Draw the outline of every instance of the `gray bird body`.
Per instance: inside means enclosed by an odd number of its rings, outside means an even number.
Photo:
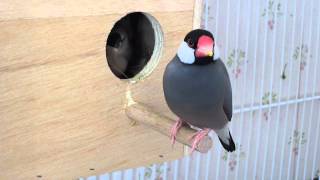
[[[219,48],[215,46],[214,36],[209,31],[201,29],[196,29],[189,32],[185,37],[183,41],[178,48],[177,55],[170,61],[165,70],[163,78],[163,88],[166,101],[169,107],[180,119],[176,124],[183,122],[202,129],[199,133],[206,133],[211,129],[215,131],[224,149],[230,152],[234,151],[236,148],[228,126],[229,122],[232,118],[232,91],[229,76],[226,68],[220,57]],[[176,125],[172,131],[175,138],[175,130],[177,126]],[[194,143],[198,142],[196,137]],[[196,148],[193,144],[192,149]]]
[[[163,79],[163,85],[165,98],[170,109],[184,121],[194,126],[201,128],[209,128],[215,130],[216,132],[224,128],[232,118],[232,92],[229,77],[224,63],[219,59],[214,62],[207,65],[191,65],[185,64],[180,61],[178,56],[175,56],[171,62],[166,67]],[[230,133],[228,131],[219,133]]]

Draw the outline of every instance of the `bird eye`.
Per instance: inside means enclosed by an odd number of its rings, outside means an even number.
[[[194,47],[194,43],[191,39],[190,37],[187,41],[189,47],[193,48]]]

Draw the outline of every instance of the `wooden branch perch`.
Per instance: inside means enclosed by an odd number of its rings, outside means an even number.
[[[143,105],[139,103],[129,105],[126,109],[126,113],[129,118],[142,123],[163,134],[169,137],[170,137],[170,131],[172,126],[174,125],[175,121],[167,117],[162,116],[156,113],[152,112],[152,110]],[[181,143],[190,147],[191,147],[192,142],[191,138],[193,134],[197,132],[197,131],[188,127],[184,126],[182,126],[177,135],[176,140]],[[202,153],[206,153],[212,146],[212,141],[210,137],[206,136],[199,144],[196,150]]]

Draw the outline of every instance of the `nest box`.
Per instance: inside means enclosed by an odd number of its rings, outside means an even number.
[[[174,159],[182,156],[184,152],[182,144],[178,144],[172,149],[169,138],[146,126],[129,118],[125,110],[131,99],[143,104],[156,113],[175,118],[168,108],[164,100],[162,88],[162,78],[165,66],[172,58],[186,33],[200,25],[201,2],[193,0],[136,0],[74,1],[45,1],[35,0],[23,3],[17,0],[3,0],[0,7],[0,148],[0,179],[32,179],[36,178],[51,179],[72,179],[119,169],[139,166]],[[120,58],[113,49],[125,44],[128,37],[131,43]]]

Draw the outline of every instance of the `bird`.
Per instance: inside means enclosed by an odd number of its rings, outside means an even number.
[[[151,22],[147,18],[144,14],[139,12],[135,12],[127,15],[117,22],[115,24],[108,36],[106,46],[106,56],[108,64],[111,70],[115,75],[121,79],[128,79],[133,77],[141,71],[151,57],[152,55],[155,43],[155,37]]]
[[[109,66],[111,70],[115,75],[121,79],[125,79],[128,77],[128,73],[126,73],[129,66],[129,62],[131,57],[132,57],[132,50],[129,37],[128,34],[129,34],[125,29],[121,27],[118,27],[112,31],[108,37],[107,42],[106,49],[106,53],[108,61],[107,61]]]
[[[212,130],[216,133],[224,149],[229,152],[235,151],[236,147],[229,129],[229,124],[232,118],[232,89],[228,72],[225,65],[221,59],[219,49],[215,44],[214,38],[211,32],[203,29],[195,29],[188,33],[180,45],[175,56],[166,66],[163,76],[163,89],[165,100],[170,110],[179,117],[171,129],[170,135],[172,144],[175,144],[176,135],[182,125],[186,124],[200,129],[193,137],[191,153],[193,152],[203,138]]]

